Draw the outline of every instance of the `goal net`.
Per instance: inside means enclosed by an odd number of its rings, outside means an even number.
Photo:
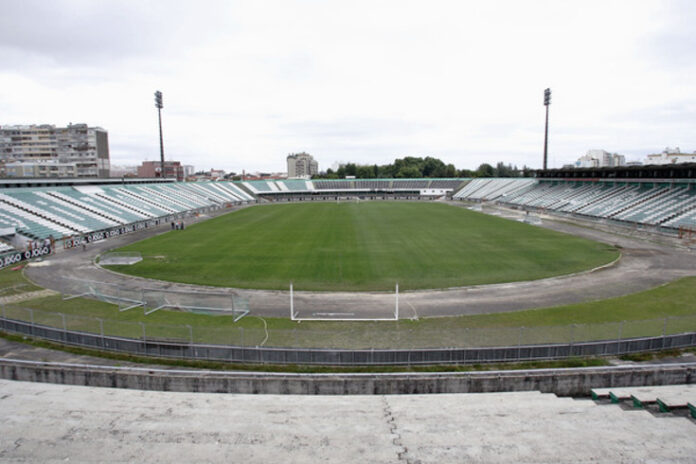
[[[226,293],[182,291],[151,289],[143,289],[143,298],[147,307],[146,314],[149,314],[160,309],[175,309],[204,314],[225,315],[233,315],[236,322],[249,313],[249,309],[248,300],[233,294]]]

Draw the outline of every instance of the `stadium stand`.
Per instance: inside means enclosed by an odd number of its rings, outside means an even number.
[[[54,223],[42,217],[16,207],[0,198],[0,208],[2,211],[2,216],[6,224],[12,224],[18,232],[32,239],[69,236],[77,232],[58,224]]]
[[[16,251],[12,246],[4,242],[0,241],[0,254]]]
[[[231,193],[220,190],[203,183],[186,183],[181,185],[181,191],[187,191],[190,195],[199,196],[212,202],[223,203],[240,200],[236,197],[234,197]]]
[[[591,395],[593,400],[610,399],[612,403],[618,404],[629,400],[634,408],[645,408],[651,405],[656,405],[662,413],[670,412],[676,409],[691,409],[691,405],[696,404],[696,385],[690,384],[683,385],[649,386],[633,387],[611,388],[596,388],[591,390]]]
[[[492,201],[511,194],[525,191],[533,186],[537,182],[533,179],[493,179],[487,178],[485,179],[475,179],[470,182],[460,190],[452,197],[455,199],[462,199],[486,201]]]
[[[124,187],[110,187],[104,189],[105,195],[111,193],[114,197],[128,204],[132,204],[142,209],[151,213],[152,217],[157,217],[178,212],[178,210],[162,204],[158,202],[145,197]]]
[[[355,188],[358,189],[374,190],[381,189],[388,189],[390,186],[390,181],[386,180],[376,179],[375,180],[369,179],[361,179],[355,181]]]
[[[275,182],[281,187],[281,190],[288,191],[308,191],[307,185],[307,181],[303,180],[283,180]]]
[[[495,201],[512,206],[551,212],[566,213],[592,218],[613,220],[628,223],[663,227],[676,229],[681,226],[692,227],[696,225],[696,184],[688,182],[640,182],[633,180],[620,181],[550,180],[490,178],[491,179],[475,179],[455,194],[454,199],[474,201]]]
[[[316,180],[312,182],[317,190],[344,190],[353,189],[353,183],[348,180]]]
[[[59,238],[85,234],[151,219],[222,204],[246,202],[254,198],[229,183],[208,183],[184,184],[94,185],[45,187],[5,188],[0,194],[0,227],[13,230],[30,239]]]
[[[99,197],[98,194],[104,194],[100,188],[81,191],[71,188],[60,188],[60,189],[46,191],[50,195],[57,196],[76,205],[92,211],[99,212],[123,219],[125,223],[134,222],[149,218],[150,216],[133,208],[127,208]]]
[[[45,187],[7,187],[0,192],[0,227],[16,232],[32,239],[69,237],[206,208],[254,201],[256,196],[272,199],[301,195],[300,199],[335,192],[342,195],[370,191],[397,192],[409,190],[457,189],[453,199],[477,202],[494,201],[514,207],[675,229],[696,226],[696,183],[687,180],[666,182],[629,180],[501,178],[478,178],[473,180],[461,179],[333,179],[310,180],[294,179],[232,182],[228,181],[180,183],[124,183]]]
[[[66,214],[57,215],[51,212],[46,202],[40,201],[36,198],[34,192],[29,190],[25,191],[19,190],[5,193],[0,193],[0,200],[6,204],[5,209],[9,210],[13,208],[14,213],[21,217],[29,219],[40,218],[47,224],[55,224],[63,229],[75,232],[87,232],[91,229],[85,225],[74,222],[74,218],[66,217]]]
[[[70,205],[76,211],[81,211],[85,214],[101,216],[117,223],[125,224],[138,219],[126,218],[122,211],[117,213],[112,209],[101,206],[95,206],[71,196],[67,191],[48,190],[42,193],[42,194],[62,202],[66,205]]]
[[[462,179],[435,179],[430,182],[429,188],[434,189],[457,189],[462,186]]]
[[[269,185],[267,181],[246,181],[242,182],[242,186],[243,185],[252,191],[252,193],[267,192],[275,191]]]
[[[163,185],[158,185],[151,187],[157,190],[163,195],[178,199],[183,204],[188,206],[188,208],[198,208],[211,205],[210,204],[215,202],[211,200],[192,193],[185,188],[169,186],[165,184]]]
[[[392,188],[397,189],[423,189],[428,188],[430,181],[428,180],[404,180],[394,179],[392,182]]]
[[[234,184],[230,182],[221,182],[219,183],[211,183],[210,185],[217,187],[221,189],[226,189],[234,195],[238,196],[242,201],[253,201],[254,197],[245,192],[244,190]]]

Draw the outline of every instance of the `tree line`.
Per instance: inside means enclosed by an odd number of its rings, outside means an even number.
[[[353,177],[361,179],[380,178],[454,178],[463,177],[467,178],[474,177],[530,177],[534,176],[534,171],[526,166],[519,168],[515,165],[498,162],[495,167],[486,163],[481,164],[476,170],[463,169],[459,170],[452,164],[446,164],[439,159],[428,156],[424,158],[420,157],[406,157],[399,159],[395,159],[394,163],[383,165],[364,165],[353,163],[341,164],[337,170],[329,169],[313,176],[314,179],[340,179],[348,177]]]

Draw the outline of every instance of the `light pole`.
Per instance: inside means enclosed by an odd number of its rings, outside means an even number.
[[[161,114],[161,110],[163,107],[163,103],[162,92],[157,91],[154,93],[155,99],[155,105],[158,110],[159,129],[161,164],[160,178],[164,178],[165,174],[165,166],[163,144],[162,121]]]
[[[548,134],[548,125],[549,111],[549,107],[551,100],[551,88],[546,88],[544,92],[544,104],[546,108],[546,119],[545,128],[544,149],[543,166],[543,170],[547,170]]]

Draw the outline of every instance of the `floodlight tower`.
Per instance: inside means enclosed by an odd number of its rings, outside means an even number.
[[[544,104],[546,108],[545,136],[544,143],[543,169],[546,170],[547,168],[548,134],[549,107],[551,100],[551,88],[546,88],[544,92]]]
[[[161,91],[157,91],[154,93],[155,99],[155,105],[158,110],[159,126],[160,148],[161,162],[161,166],[160,177],[164,179],[165,173],[165,165],[163,145],[162,121],[161,116],[161,110],[163,107],[163,100]]]

